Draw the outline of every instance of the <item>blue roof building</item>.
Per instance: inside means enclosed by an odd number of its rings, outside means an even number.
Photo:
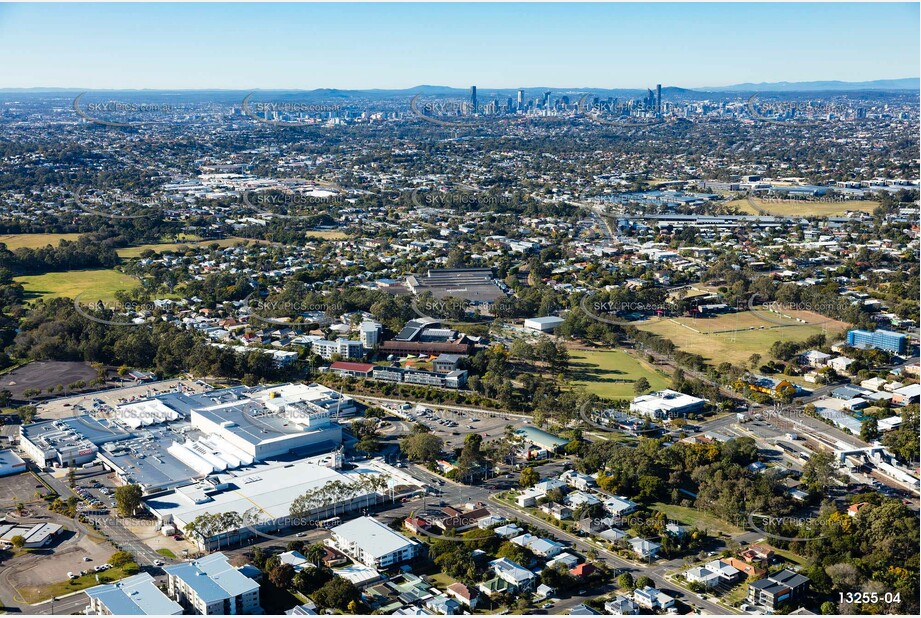
[[[180,615],[184,612],[182,606],[172,600],[155,585],[153,577],[147,573],[140,573],[114,583],[96,586],[85,591],[90,600],[86,613],[90,615]]]
[[[166,566],[163,569],[168,575],[168,588],[170,597],[199,614],[205,615],[222,614],[262,614],[262,609],[259,604],[259,585],[229,564],[227,557],[222,553],[218,552],[190,562]]]

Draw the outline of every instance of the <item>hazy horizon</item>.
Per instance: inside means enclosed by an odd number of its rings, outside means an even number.
[[[729,4],[429,4],[14,4],[0,4],[0,53],[9,60],[0,70],[0,89],[170,90],[339,90],[408,89],[425,83],[462,89],[474,84],[483,89],[537,88],[559,83],[580,84],[556,88],[642,89],[657,83],[689,89],[717,88],[743,83],[826,81],[862,82],[896,78],[880,77],[881,67],[890,75],[920,75],[917,3],[854,3],[834,5],[761,3]]]

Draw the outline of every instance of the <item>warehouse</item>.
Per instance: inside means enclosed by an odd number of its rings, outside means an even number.
[[[0,450],[0,477],[18,474],[27,470],[25,462],[17,454],[10,450]]]
[[[0,524],[0,543],[7,545],[12,545],[12,540],[17,536],[21,536],[24,540],[23,548],[39,548],[48,545],[62,530],[62,526],[57,524],[49,523],[20,523],[16,524]]]
[[[564,323],[564,319],[559,317],[551,316],[546,317],[532,318],[524,320],[524,328],[540,332],[551,332]]]
[[[684,417],[689,414],[703,412],[707,404],[706,400],[672,390],[666,389],[661,391],[637,397],[633,401],[629,407],[630,412],[641,414],[658,419],[667,419]]]
[[[415,296],[429,291],[438,300],[448,297],[460,298],[476,304],[491,303],[506,297],[503,291],[495,284],[492,268],[457,268],[455,269],[429,269],[425,275],[412,275],[407,277],[406,285]]]
[[[366,508],[394,496],[418,490],[420,483],[400,470],[377,460],[365,463],[353,470],[341,471],[337,469],[342,463],[341,454],[336,453],[293,462],[258,463],[245,468],[213,475],[194,485],[190,485],[145,498],[144,505],[163,524],[171,524],[183,532],[188,524],[200,515],[236,512],[243,517],[244,523],[240,528],[223,532],[198,541],[203,550],[237,542],[255,535],[254,530],[269,531],[311,523],[360,508]],[[311,512],[296,520],[290,516],[292,503],[299,497],[311,493],[318,495],[316,506]],[[341,487],[339,493],[320,496],[325,487]]]
[[[99,445],[127,438],[129,434],[120,430],[104,421],[99,421],[87,414],[79,416],[39,422],[20,426],[20,449],[41,468],[50,464],[55,466],[82,465],[95,459]]]

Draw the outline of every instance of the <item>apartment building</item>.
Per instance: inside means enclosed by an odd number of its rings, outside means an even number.
[[[197,615],[242,615],[262,613],[259,594],[260,590],[258,583],[254,581],[229,564],[227,557],[223,553],[217,552],[194,561],[162,567],[168,577],[168,595],[186,609]]]

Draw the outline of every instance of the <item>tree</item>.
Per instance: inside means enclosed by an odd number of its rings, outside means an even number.
[[[803,483],[816,493],[823,492],[826,487],[830,485],[833,480],[836,476],[834,464],[834,454],[827,452],[815,452],[810,457],[808,461],[804,464],[801,479]]]
[[[503,542],[496,554],[497,558],[505,558],[519,564],[524,565],[528,563],[531,557],[531,552],[525,548],[507,541]]]
[[[630,590],[634,588],[634,578],[629,572],[625,572],[618,576],[617,580],[617,584],[621,589]]]
[[[114,493],[116,505],[119,515],[125,517],[133,516],[136,512],[140,505],[143,494],[142,488],[136,484],[131,484],[122,486],[116,488]]]
[[[407,458],[414,461],[431,462],[437,460],[443,448],[443,440],[439,437],[431,433],[415,433],[415,432],[404,438],[400,443],[400,448]]]
[[[820,609],[820,613],[823,615],[832,615],[837,613],[837,606],[832,601],[826,601],[821,604]]]
[[[313,597],[317,604],[324,608],[330,608],[344,610],[348,609],[350,603],[354,602],[356,603],[360,602],[360,593],[353,583],[339,576],[335,576],[318,589],[314,594]]]
[[[484,457],[481,450],[482,444],[482,436],[478,433],[470,433],[465,436],[464,445],[458,458],[458,475],[462,480],[466,480],[472,477],[484,461]]]
[[[27,424],[32,423],[37,413],[37,409],[33,406],[27,405],[17,407],[15,411],[21,419],[23,424]]]
[[[636,587],[641,589],[653,585],[653,581],[648,577],[644,575],[637,578],[636,583]]]
[[[641,377],[635,381],[633,389],[635,394],[639,395],[643,394],[650,389],[651,385],[645,377]]]
[[[880,435],[877,418],[873,417],[869,417],[861,423],[860,437],[862,440],[869,443],[878,440]]]
[[[531,467],[527,467],[522,470],[519,477],[519,485],[524,488],[532,487],[539,482],[540,478],[538,471]]]
[[[109,559],[109,563],[114,567],[122,567],[130,563],[135,562],[135,558],[130,552],[124,551],[118,551],[113,553]]]
[[[295,575],[295,571],[293,566],[289,564],[280,564],[271,569],[268,575],[269,580],[272,584],[274,586],[280,590],[286,590],[291,587],[292,582]]]
[[[314,567],[306,566],[294,576],[293,585],[295,589],[304,594],[312,594],[333,578],[333,574],[329,569],[318,567]]]
[[[357,419],[352,421],[351,426],[351,430],[357,441],[355,449],[364,453],[369,454],[375,452],[379,449],[379,435],[377,431],[377,420],[373,419]]]
[[[26,539],[21,535],[14,535],[10,540],[11,543],[15,548],[20,549],[25,545]]]

